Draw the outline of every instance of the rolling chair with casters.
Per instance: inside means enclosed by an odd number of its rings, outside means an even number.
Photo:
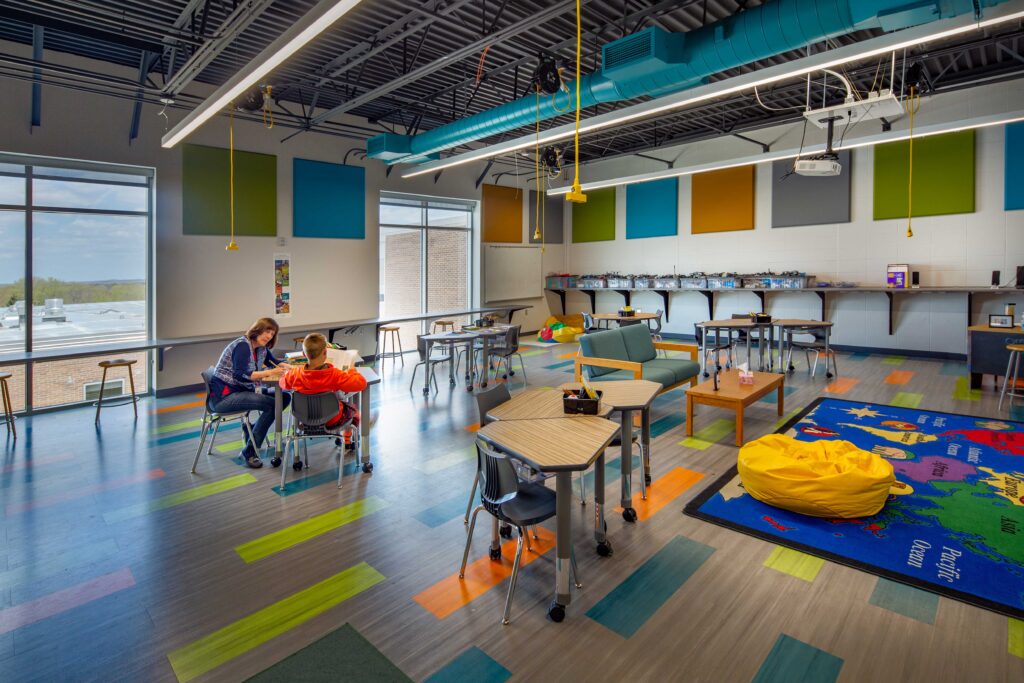
[[[477,515],[482,510],[493,516],[496,526],[500,521],[518,530],[517,548],[501,623],[507,626],[520,566],[524,540],[531,549],[527,528],[545,521],[556,515],[556,493],[542,484],[521,482],[509,457],[492,449],[479,438],[476,445],[481,492],[481,504],[473,511],[459,575],[460,581],[464,576]],[[490,549],[490,558],[497,561],[502,556],[499,538],[494,533]],[[564,618],[564,608],[552,603],[548,613],[552,620],[558,622]],[[575,587],[581,589],[574,551],[570,557]]]
[[[583,312],[582,315],[584,326],[584,334],[596,332],[602,329],[598,325],[590,313]]]
[[[211,426],[214,428],[211,436],[207,455],[211,455],[219,427],[222,423],[240,420],[242,425],[243,431],[247,434],[249,443],[255,443],[252,433],[252,426],[248,418],[249,411],[245,411],[229,413],[219,413],[212,408],[212,398],[210,384],[216,368],[210,367],[201,373],[206,390],[200,440],[190,472],[195,473],[199,458]]]
[[[656,318],[646,321],[651,331],[652,341],[659,342],[663,341],[661,334],[663,325],[662,320],[664,313],[663,309],[657,309],[655,313]],[[661,354],[667,358],[667,350],[660,350]]]
[[[329,439],[336,442],[352,424],[352,420],[347,420],[330,427],[325,425],[338,414],[339,400],[336,392],[325,392],[317,394],[302,394],[294,391],[291,406],[290,427],[287,434],[283,451],[287,461],[292,447],[296,450],[292,458],[292,469],[297,472],[308,466],[308,451],[306,447],[307,441],[317,439]],[[338,448],[338,472],[337,487],[341,488],[344,469],[344,450]],[[282,466],[281,484],[282,490],[285,485],[287,476],[287,468]],[[364,473],[372,473],[372,463],[366,462],[362,468]],[[303,459],[298,458],[298,441],[302,441]],[[352,430],[353,441],[360,439],[358,430]]]
[[[812,377],[816,377],[816,370],[820,356],[825,353],[825,331],[821,329],[809,329],[804,332],[815,338],[811,342],[790,341],[787,361],[785,367],[793,370],[792,362],[793,348],[805,350],[805,362]],[[839,374],[836,362],[836,351],[830,346],[827,354],[831,359],[833,373],[829,368],[829,359],[827,356],[825,361],[826,378],[830,379]],[[809,363],[809,355],[812,351],[816,354],[813,366]]]
[[[694,326],[695,338],[698,347],[704,348],[704,355],[702,359],[703,377],[709,377],[708,364],[708,356],[713,355],[717,366],[719,353],[724,350],[728,352],[726,367],[730,367],[734,360],[733,354],[734,344],[729,336],[724,344],[717,332],[714,338],[714,343],[708,342],[708,346],[705,346],[705,335],[710,336],[706,330],[695,322]]]
[[[524,383],[526,380],[525,366],[519,348],[520,325],[514,325],[507,328],[505,336],[502,343],[498,347],[489,349],[489,355],[493,358],[498,359],[498,363],[495,369],[495,377],[503,362],[505,366],[505,372],[502,376],[503,380],[515,375],[515,371],[512,368],[512,356],[518,357]]]
[[[416,375],[418,368],[427,366],[427,342],[422,339],[423,335],[417,335],[417,351],[419,356],[419,360],[414,367],[410,384],[410,391],[412,391],[416,380]],[[435,391],[437,391],[437,383],[435,373],[435,363],[451,362],[452,358],[450,352],[442,355],[435,355],[430,360],[430,372]],[[452,377],[449,381],[453,387],[456,381]],[[422,392],[426,395],[429,393],[426,389]],[[430,350],[435,351],[436,346]]]

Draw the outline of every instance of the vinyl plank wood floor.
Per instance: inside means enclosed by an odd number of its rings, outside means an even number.
[[[765,566],[774,545],[681,515],[682,506],[735,463],[732,432],[702,450],[685,447],[684,394],[676,391],[656,399],[652,420],[667,419],[651,450],[654,480],[681,466],[705,477],[641,524],[628,524],[609,509],[617,499],[618,477],[608,477],[608,534],[616,549],[611,559],[596,556],[591,538],[593,507],[574,504],[573,530],[582,583],[561,625],[545,618],[553,586],[553,552],[546,553],[522,569],[509,626],[499,624],[507,580],[440,621],[412,598],[457,572],[465,537],[462,505],[444,504],[467,497],[475,461],[459,456],[475,439],[466,427],[478,421],[474,397],[459,384],[451,390],[441,369],[438,395],[407,390],[413,365],[387,362],[372,402],[374,473],[347,475],[340,490],[330,481],[282,497],[274,491],[281,474],[268,466],[254,472],[233,463],[233,452],[201,457],[197,474],[188,473],[198,437],[166,438],[198,432],[199,407],[157,412],[196,401],[192,394],[144,402],[137,422],[125,408],[106,411],[98,429],[88,407],[20,419],[18,441],[0,440],[0,681],[99,680],[176,681],[167,655],[276,604],[363,562],[385,579],[253,646],[195,679],[241,682],[348,622],[408,676],[421,681],[474,645],[511,672],[513,680],[610,680],[751,681],[782,633],[843,660],[842,681],[1024,681],[1024,660],[1009,653],[1007,618],[942,597],[931,625],[870,603],[878,577],[827,561],[812,583]],[[880,354],[849,363],[839,354],[843,399],[888,404],[900,393],[921,395],[920,408],[997,417],[997,394],[988,383],[979,397],[957,392],[958,375],[943,361],[908,358],[898,367],[907,384],[886,383],[893,371]],[[678,535],[714,549],[704,562],[630,638],[623,638],[585,614]],[[246,564],[234,548],[372,496],[385,504],[371,513]],[[571,378],[571,367],[559,363],[572,348],[559,344],[525,357],[530,386],[555,386]],[[802,362],[787,380],[786,415],[827,393],[825,377],[810,378]],[[748,440],[772,431],[779,420],[774,403],[761,402],[748,408],[744,425]],[[255,481],[159,509],[156,501],[248,473]],[[326,444],[311,446],[312,474],[334,469],[335,450]],[[101,577],[132,577],[98,598],[84,592]],[[470,558],[486,556],[490,525],[480,518]],[[694,430],[731,416],[727,411],[698,406]],[[27,618],[29,604],[45,605],[46,614]],[[524,386],[520,372],[509,383],[514,393]],[[416,515],[433,507],[429,526]],[[217,441],[236,441],[238,432],[226,432]]]

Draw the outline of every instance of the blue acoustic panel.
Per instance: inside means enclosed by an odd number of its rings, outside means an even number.
[[[1006,125],[1005,136],[1005,185],[1004,206],[1005,210],[1019,210],[1024,209],[1024,121]]]
[[[631,239],[677,235],[678,217],[678,178],[668,178],[663,180],[628,185],[626,189],[626,238]]]
[[[295,158],[293,162],[293,237],[365,239],[365,172],[363,168]]]

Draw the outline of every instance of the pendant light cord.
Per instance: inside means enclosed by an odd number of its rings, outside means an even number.
[[[910,86],[909,91],[909,95],[906,104],[906,109],[909,119],[908,190],[908,218],[907,231],[906,235],[908,238],[913,237],[912,224],[912,202],[913,180],[913,145],[914,139],[913,135],[914,117],[920,107],[920,96],[916,94],[916,86]]]

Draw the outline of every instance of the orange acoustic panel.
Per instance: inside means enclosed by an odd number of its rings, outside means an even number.
[[[506,187],[484,184],[482,188],[482,241],[489,243],[523,243],[523,192],[516,187]]]
[[[699,234],[754,229],[755,166],[751,165],[696,174],[692,178],[692,200],[691,204],[692,234]]]

